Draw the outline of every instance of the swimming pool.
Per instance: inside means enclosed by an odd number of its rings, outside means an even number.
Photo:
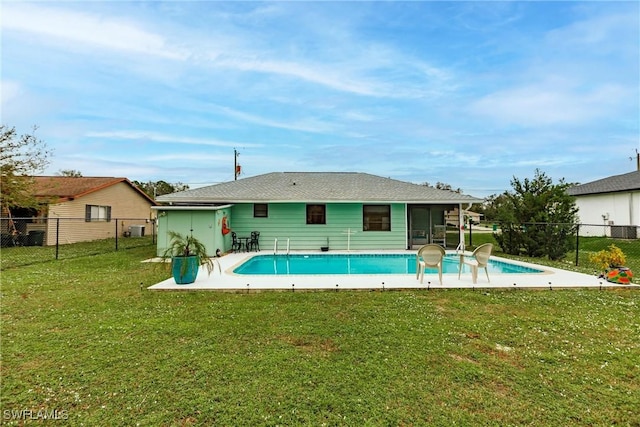
[[[375,274],[416,274],[416,254],[336,254],[282,255],[255,255],[234,269],[233,273],[243,275],[288,275]],[[544,273],[542,270],[510,263],[490,258],[488,269],[490,274],[521,274]],[[455,254],[449,254],[444,257],[443,268],[443,273],[458,273],[459,256]],[[427,269],[426,272],[438,273],[436,269]],[[469,266],[463,266],[463,272],[469,272]]]

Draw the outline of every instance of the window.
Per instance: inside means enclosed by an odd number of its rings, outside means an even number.
[[[307,224],[326,224],[326,205],[307,205]]]
[[[88,222],[100,221],[111,222],[111,206],[85,205],[85,221]]]
[[[390,205],[363,205],[363,231],[390,231],[390,212],[391,210]]]
[[[268,204],[254,204],[254,212],[253,216],[257,218],[258,217],[264,217],[264,218],[268,217]]]

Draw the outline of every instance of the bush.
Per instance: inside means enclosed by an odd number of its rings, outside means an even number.
[[[608,249],[605,249],[593,254],[589,255],[589,261],[605,271],[611,268],[624,266],[626,263],[626,257],[620,248],[613,244],[611,244]]]
[[[490,197],[490,207],[501,227],[503,233],[495,235],[496,240],[505,253],[519,255],[523,253],[531,257],[547,257],[552,260],[559,260],[565,257],[566,253],[574,249],[574,237],[576,231],[577,215],[577,208],[575,204],[575,199],[566,193],[566,189],[571,185],[562,180],[557,184],[553,184],[552,179],[546,176],[543,172],[536,170],[534,178],[521,181],[515,177],[511,182],[514,191],[508,191],[499,196]]]

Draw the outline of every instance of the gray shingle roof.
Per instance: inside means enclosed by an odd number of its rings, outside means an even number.
[[[567,189],[568,194],[575,196],[588,195],[592,194],[607,193],[631,191],[640,190],[640,170],[628,173],[609,177],[580,185]]]
[[[183,203],[230,203],[323,202],[401,202],[424,203],[453,203],[478,202],[482,200],[471,196],[363,173],[347,172],[274,172],[200,188],[164,195],[157,198],[158,202]]]

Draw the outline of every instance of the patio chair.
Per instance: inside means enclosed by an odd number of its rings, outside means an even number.
[[[248,242],[249,247],[248,250],[254,250],[260,251],[259,244],[259,240],[260,232],[256,231],[252,231],[251,234],[250,238]]]
[[[431,243],[436,243],[440,244],[444,247],[446,248],[446,225],[435,225]]]
[[[487,243],[477,247],[473,252],[470,259],[465,259],[464,253],[460,253],[459,276],[459,280],[463,266],[464,265],[468,265],[471,269],[473,284],[477,284],[478,268],[484,268],[489,283],[490,281],[487,266],[493,248],[493,244]]]
[[[428,244],[421,247],[418,251],[416,257],[416,278],[419,278],[421,285],[423,282],[425,269],[430,267],[433,268],[437,268],[439,276],[440,285],[442,285],[443,260],[445,255],[445,249],[441,246],[437,244]]]
[[[231,232],[232,240],[232,251],[237,252],[239,252],[242,248],[243,244],[242,243],[238,238],[236,232]]]

